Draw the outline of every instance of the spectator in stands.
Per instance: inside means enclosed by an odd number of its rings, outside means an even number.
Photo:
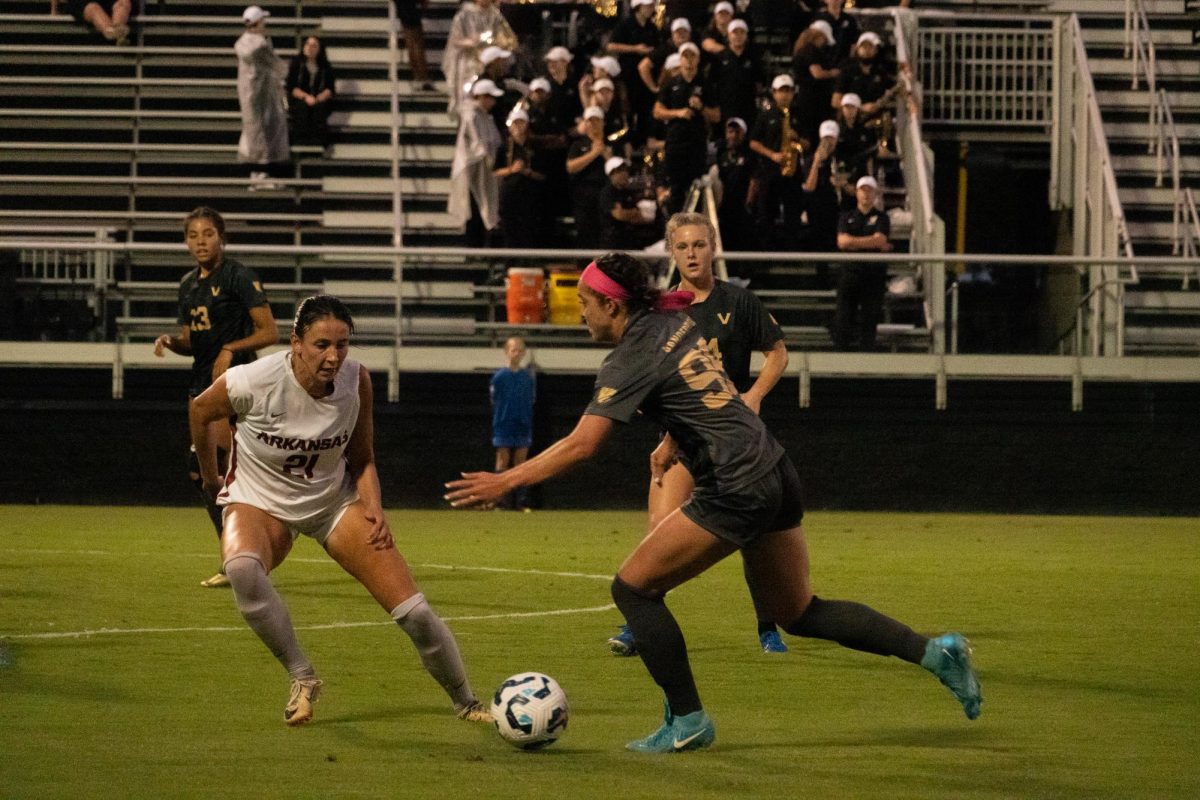
[[[726,0],[722,0],[714,5],[712,18],[701,36],[701,48],[705,54],[715,55],[723,51],[727,44],[728,27],[733,18],[734,12],[733,5]]]
[[[608,146],[615,151],[625,152],[631,150],[630,137],[630,126],[627,118],[620,110],[615,100],[615,88],[612,81],[607,78],[601,78],[592,84],[592,91],[589,105],[599,106],[605,113],[604,132]]]
[[[803,187],[809,226],[807,244],[809,251],[822,252],[834,252],[837,248],[837,235],[840,206],[838,191],[834,183],[835,154],[839,139],[839,127],[837,122],[828,120],[820,124],[819,142],[815,150]],[[823,276],[827,274],[825,269],[818,269],[819,274]]]
[[[691,30],[696,31],[704,29],[708,22],[710,5],[709,0],[665,0],[664,4],[665,8],[664,16],[667,21],[672,22],[677,19],[684,18],[688,20]]]
[[[290,98],[289,111],[291,143],[300,145],[309,144],[325,147],[329,143],[328,122],[336,92],[336,75],[326,55],[324,45],[317,36],[309,36],[305,40],[301,50],[293,59],[289,67],[286,88]]]
[[[835,40],[835,50],[833,63],[838,64],[849,57],[860,35],[860,29],[856,18],[852,15],[844,13],[845,0],[825,0],[824,7],[813,16],[814,21],[824,21],[829,24]]]
[[[596,223],[601,229],[601,248],[607,250],[634,250],[644,248],[658,236],[656,203],[651,199],[645,199],[631,187],[629,163],[625,159],[615,156],[606,160],[604,167],[609,182],[600,193],[598,203],[600,216]]]
[[[840,171],[851,185],[861,177],[873,173],[874,156],[878,152],[880,144],[879,137],[865,125],[865,118],[860,114],[861,100],[855,92],[841,95],[840,112],[837,119],[840,133],[835,157],[840,164]]]
[[[835,39],[829,23],[819,20],[812,23],[796,40],[793,51],[793,73],[797,79],[796,105],[798,112],[798,124],[801,135],[811,142],[815,140],[820,123],[834,115],[831,100],[834,90],[834,82],[841,75],[836,61]]]
[[[483,49],[492,44],[510,51],[517,45],[517,38],[499,10],[496,0],[468,0],[460,8],[452,20],[443,57],[442,68],[447,81],[449,98],[447,110],[452,119],[457,120],[459,103],[469,95],[470,87],[481,71],[479,56]]]
[[[772,105],[759,114],[750,135],[750,149],[759,156],[755,179],[754,213],[756,234],[760,245],[766,248],[784,250],[798,249],[804,197],[801,184],[806,173],[797,146],[802,144],[795,104],[795,84],[790,74],[782,73],[772,81]],[[785,126],[790,128],[790,146],[785,141]]]
[[[730,117],[724,125],[725,138],[719,146],[716,165],[721,188],[718,214],[723,248],[730,251],[753,250],[753,223],[747,204],[755,167],[754,158],[747,143],[747,124],[741,117]]]
[[[522,338],[514,336],[506,341],[504,351],[506,366],[499,369],[491,376],[489,394],[492,410],[492,443],[495,450],[495,472],[501,472],[525,462],[532,443],[534,406],[536,397],[536,373],[532,362],[526,366],[522,365],[527,352],[526,344]],[[514,508],[529,512],[528,487],[522,487],[496,503],[496,508]]]
[[[547,51],[544,60],[546,67],[546,77],[550,85],[550,102],[555,116],[566,124],[573,125],[581,116],[584,108],[578,95],[578,85],[573,75],[571,66],[573,58],[572,54],[566,47],[556,46]]]
[[[409,65],[415,79],[423,91],[434,91],[434,86],[430,77],[426,53],[422,14],[429,0],[393,0],[397,18],[401,24],[408,54]]]
[[[842,63],[831,102],[834,109],[840,109],[842,95],[849,93],[857,94],[862,102],[860,113],[869,120],[885,109],[898,89],[896,78],[879,57],[882,40],[873,32],[869,31],[861,34],[851,58]]]
[[[661,35],[653,20],[655,12],[655,0],[630,0],[631,12],[622,18],[613,31],[606,48],[608,54],[617,57],[629,99],[629,111],[631,126],[631,141],[634,147],[640,146],[650,133],[653,121],[652,109],[655,96],[650,84],[646,82],[639,69],[640,62],[651,55],[659,46]]]
[[[154,344],[155,357],[164,357],[164,350],[193,359],[189,388],[189,409],[196,398],[231,367],[255,361],[257,350],[279,343],[279,332],[258,276],[239,262],[225,257],[225,223],[219,212],[207,207],[197,207],[184,220],[185,243],[195,266],[180,282],[178,304],[178,333],[158,336]],[[207,427],[211,463],[220,462],[223,473],[225,456],[231,451],[231,429],[226,418],[210,422]],[[223,528],[221,511],[203,487],[199,459],[194,445],[188,455],[189,478],[202,496],[219,541]],[[229,586],[223,569],[200,584],[206,588]]]
[[[107,40],[118,46],[125,46],[129,44],[130,29],[129,24],[136,13],[131,0],[68,0],[68,8],[73,17],[82,24],[89,25]]]
[[[583,113],[584,134],[573,139],[568,148],[566,166],[570,182],[570,194],[576,234],[576,247],[583,249],[595,249],[599,242],[600,230],[595,223],[600,218],[599,203],[599,194],[607,183],[604,168],[605,160],[610,154],[606,147],[603,129],[604,111],[595,106],[589,106]]]
[[[654,107],[654,117],[667,125],[664,152],[665,171],[670,192],[667,208],[671,214],[682,209],[693,181],[705,173],[707,154],[707,123],[719,121],[720,111],[713,104],[710,93],[705,92],[699,74],[700,50],[695,44],[688,42],[680,46],[680,74],[662,85]]]
[[[484,48],[480,55],[482,70],[480,77],[490,79],[503,93],[492,110],[493,119],[501,133],[505,132],[509,113],[523,101],[529,92],[528,85],[510,75],[512,66],[512,52],[493,45]]]
[[[579,98],[584,107],[594,104],[593,94],[597,82],[607,79],[612,86],[614,94],[613,102],[617,115],[622,119],[627,118],[629,107],[627,90],[623,81],[619,80],[622,70],[617,59],[611,56],[598,56],[590,58],[592,68],[589,73],[582,76],[579,82]]]
[[[876,329],[882,315],[882,306],[886,285],[887,265],[880,263],[842,263],[837,290],[837,304],[833,333],[835,348],[845,351],[870,351],[875,349]],[[856,182],[856,207],[839,216],[837,246],[843,252],[891,252],[894,248],[889,240],[890,221],[886,212],[876,208],[877,181],[867,175]]]
[[[287,175],[284,170],[289,159],[288,127],[284,83],[287,67],[275,53],[271,41],[265,34],[269,12],[253,4],[243,11],[245,30],[233,46],[238,59],[238,93],[242,127],[238,148],[239,161],[250,165],[251,190],[275,188],[269,181],[270,174]]]
[[[738,117],[745,121],[753,121],[757,114],[759,96],[765,88],[766,78],[761,62],[756,51],[748,41],[748,26],[743,19],[734,19],[729,23],[727,33],[727,46],[713,57],[708,76],[714,98],[719,108],[722,123],[733,117]]]
[[[450,190],[447,210],[455,224],[465,225],[465,242],[467,247],[484,247],[489,245],[493,233],[500,223],[498,186],[494,172],[495,157],[503,139],[490,114],[497,100],[503,93],[490,79],[480,78],[471,87],[469,100],[465,100],[458,109],[461,116],[452,166]]]
[[[499,212],[504,246],[514,248],[531,248],[545,246],[545,231],[542,223],[544,198],[545,176],[533,169],[534,153],[529,141],[529,116],[523,108],[517,107],[512,110],[507,120],[508,140],[499,147],[496,157],[495,176],[499,182]]]
[[[559,111],[551,102],[551,82],[542,76],[531,80],[527,112],[529,119],[529,143],[533,150],[531,167],[534,171],[544,176],[542,202],[539,208],[538,226],[541,232],[540,238],[550,244],[554,243],[555,218],[558,214],[558,202],[551,203],[549,199],[569,197],[569,187],[566,169],[566,154],[574,116],[564,119],[559,116]]]
[[[670,25],[670,39],[662,43],[650,54],[639,61],[637,71],[643,82],[656,97],[659,90],[664,82],[663,73],[665,69],[665,63],[670,56],[676,56],[677,61],[679,46],[691,40],[691,26],[686,18],[681,17],[672,21]]]

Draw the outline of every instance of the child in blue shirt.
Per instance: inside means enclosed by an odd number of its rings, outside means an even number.
[[[532,366],[524,367],[520,366],[526,355],[526,345],[522,338],[513,336],[507,340],[504,351],[507,365],[494,373],[490,382],[490,395],[493,412],[492,425],[492,444],[496,448],[495,471],[501,472],[526,461],[532,441],[533,411],[536,389],[536,379]],[[514,493],[512,501],[514,507],[529,511],[527,490],[523,488]]]

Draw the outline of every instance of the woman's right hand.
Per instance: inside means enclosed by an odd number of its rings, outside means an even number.
[[[650,455],[650,465],[652,481],[657,486],[661,487],[664,474],[678,461],[678,446],[670,436],[666,436]]]
[[[160,358],[164,357],[164,349],[170,349],[170,345],[172,337],[168,334],[163,334],[156,338],[154,345],[154,355]]]
[[[215,501],[217,496],[224,486],[224,481],[222,477],[218,475],[211,478],[203,478],[202,481],[203,490],[208,497]]]

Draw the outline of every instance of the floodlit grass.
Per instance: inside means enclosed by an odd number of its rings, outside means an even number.
[[[626,753],[623,744],[652,730],[661,718],[660,695],[638,660],[611,657],[602,643],[620,619],[609,604],[608,578],[638,536],[643,516],[630,513],[389,512],[394,533],[429,599],[456,631],[477,691],[484,695],[510,673],[539,669],[559,679],[573,704],[570,728],[562,740],[541,754],[518,753],[485,727],[457,721],[402,634],[361,588],[306,539],[274,577],[326,686],[314,724],[293,731],[282,724],[286,675],[240,620],[228,591],[198,588],[218,563],[203,512],[191,509],[0,506],[0,798],[121,797],[746,798],[1168,798],[1200,796],[1198,627],[1200,563],[1196,520],[813,513],[808,521],[816,590],[821,596],[861,600],[928,633],[955,628],[972,637],[985,698],[981,720],[969,723],[949,693],[919,668],[818,642],[789,639],[790,654],[768,657],[757,651],[752,610],[734,558],[669,597],[688,639],[701,694],[719,729],[710,751],[657,758]]]

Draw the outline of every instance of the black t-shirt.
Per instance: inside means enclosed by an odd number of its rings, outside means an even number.
[[[860,29],[856,19],[851,15],[843,12],[836,20],[827,10],[822,9],[814,15],[813,21],[824,21],[830,24],[836,41],[835,45],[836,51],[836,63],[849,56],[860,35]],[[863,7],[863,2],[858,2],[857,7]]]
[[[710,350],[694,319],[680,313],[637,312],[629,319],[624,336],[602,364],[596,379],[593,397],[585,412],[627,424],[639,411],[670,434],[679,445],[681,456],[695,479],[697,488],[720,491],[734,491],[752,484],[772,470],[785,452],[757,416],[742,402],[732,382]]]
[[[660,87],[657,100],[666,108],[674,110],[688,107],[690,99],[694,96],[702,97],[703,106],[712,106],[712,102],[706,94],[702,85],[699,72],[693,81],[688,81],[682,75],[678,75]],[[706,124],[701,110],[695,110],[689,119],[673,119],[668,121],[666,139],[668,144],[685,144],[704,143],[706,136]]]
[[[218,269],[201,279],[198,267],[186,274],[180,283],[178,297],[179,308],[177,322],[188,327],[193,361],[190,391],[191,396],[199,396],[212,382],[212,368],[224,345],[250,335],[254,331],[249,309],[266,305],[268,301],[256,273],[234,260],[226,258]],[[254,353],[244,351],[234,354],[232,366],[248,363],[255,359]]]
[[[721,209],[734,209],[744,206],[755,167],[755,158],[745,145],[737,149],[729,149],[722,141],[718,147],[717,164],[719,177],[723,186]]]
[[[522,206],[530,207],[541,184],[535,179],[523,173],[515,173],[501,178],[499,188],[500,208],[504,211],[520,210]],[[533,150],[527,145],[521,145],[511,138],[497,149],[495,164],[496,168],[509,167],[514,161],[524,161],[527,167],[531,168],[536,158]]]
[[[728,48],[715,56],[709,74],[711,93],[720,108],[722,121],[739,116],[749,125],[753,124],[757,112],[756,101],[758,87],[765,83],[765,74],[756,52],[749,44],[740,56]]]
[[[778,106],[773,105],[770,109],[762,111],[756,119],[750,134],[750,139],[758,142],[770,150],[777,152],[781,150],[783,134],[783,112]],[[758,162],[758,172],[760,176],[778,175],[780,168],[778,164],[767,158],[759,157]],[[795,139],[802,135],[800,129],[801,117],[794,102],[790,108],[790,123]],[[801,171],[798,166],[796,174],[800,175]]]
[[[621,19],[613,30],[609,41],[613,43],[631,45],[645,44],[655,48],[659,46],[661,35],[652,18],[640,26],[631,12]],[[645,87],[637,73],[637,67],[644,56],[636,53],[621,53],[617,57],[621,70],[620,77],[632,91],[636,91],[638,86]]]
[[[869,64],[867,72],[863,72],[860,60],[853,58],[847,59],[840,64],[840,75],[836,82],[836,92],[841,94],[854,93],[860,97],[863,103],[870,103],[879,100],[885,92],[895,84],[895,78],[877,58]]]
[[[750,373],[752,353],[770,351],[784,336],[781,328],[755,295],[748,290],[717,280],[711,293],[703,302],[693,303],[685,312],[697,322],[700,333],[706,340],[709,350],[718,360],[739,391],[745,391],[753,385]]]
[[[598,221],[601,229],[601,246],[611,249],[629,249],[634,247],[636,235],[635,228],[633,224],[614,218],[611,213],[615,205],[626,210],[634,209],[639,198],[630,188],[620,189],[610,182],[600,191],[598,203],[601,217]]]
[[[583,171],[569,175],[572,189],[585,189],[596,192],[609,182],[604,172],[605,157],[601,155],[591,161]],[[571,160],[583,155],[591,149],[592,145],[591,139],[586,136],[577,136],[570,141],[567,152],[567,159]]]
[[[890,236],[890,219],[886,212],[871,208],[867,214],[863,214],[857,207],[844,212],[840,215],[838,225],[838,233],[846,233],[855,237],[868,236],[881,232],[886,236]]]

